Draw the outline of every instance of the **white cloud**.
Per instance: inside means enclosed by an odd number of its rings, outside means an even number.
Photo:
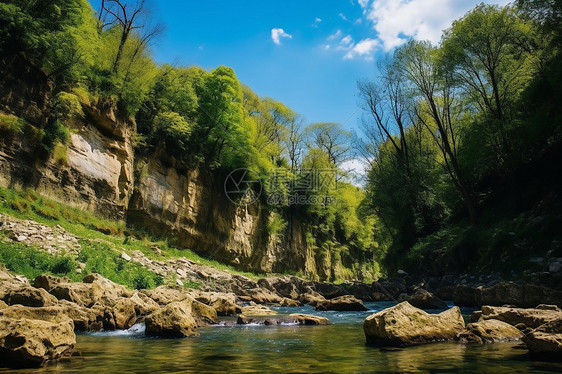
[[[365,17],[372,23],[385,50],[389,50],[404,43],[410,38],[421,40],[428,40],[434,43],[439,43],[443,30],[451,25],[452,21],[461,17],[468,11],[483,0],[358,0],[359,4],[364,10]],[[498,0],[489,2],[501,5],[507,5],[511,0]]]
[[[368,62],[373,60],[373,54],[376,49],[380,46],[380,42],[375,39],[367,38],[360,41],[356,45],[351,45],[348,51],[344,57],[344,59],[353,59],[357,57],[361,57],[365,58]]]
[[[348,19],[344,14],[340,12],[338,15],[342,20],[347,21],[348,21]]]
[[[340,46],[345,47],[347,47],[353,44],[353,38],[349,35],[345,36],[347,37],[342,38],[342,40],[340,42]]]
[[[342,32],[341,30],[337,30],[334,34],[330,35],[327,39],[328,41],[332,41],[336,39],[338,39],[342,36]]]
[[[293,36],[287,33],[281,28],[275,28],[271,30],[271,37],[274,43],[278,45],[282,44],[281,43],[281,38],[287,38],[291,39],[292,37]]]
[[[313,22],[312,27],[317,28],[319,24],[324,20],[320,19],[322,18],[316,17],[314,23]]]

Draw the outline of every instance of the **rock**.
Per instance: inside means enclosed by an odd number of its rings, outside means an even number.
[[[278,313],[274,311],[265,306],[261,305],[257,305],[253,304],[255,305],[251,305],[243,307],[242,308],[242,312],[244,315],[251,316],[260,316],[275,315]]]
[[[458,335],[456,338],[464,342],[472,342],[481,344],[484,343],[494,343],[514,341],[518,341],[522,339],[524,335],[522,332],[515,327],[502,321],[492,319],[490,320],[484,320],[479,322],[471,323],[466,326],[466,330]]]
[[[196,322],[191,313],[191,301],[185,301],[173,302],[154,312],[145,319],[146,332],[146,336],[153,336],[174,338],[194,336],[199,336]]]
[[[111,307],[106,307],[104,315],[103,324],[104,330],[124,330],[128,329],[134,325],[136,321],[136,309],[135,311],[136,304],[133,300],[125,298],[121,298],[114,303]]]
[[[549,264],[549,272],[552,273],[557,273],[561,271],[562,269],[562,263],[561,263],[557,261]]]
[[[328,325],[332,323],[327,319],[328,318],[316,316],[304,314],[291,314],[288,316],[295,319],[302,325]]]
[[[71,319],[63,315],[58,315],[54,318],[47,320],[16,318],[12,318],[2,315],[0,318],[0,366],[4,367],[28,367],[39,366],[48,361],[56,360],[62,357],[70,354],[76,343],[76,337],[74,333],[74,326]]]
[[[352,296],[348,295],[329,300],[325,300],[320,302],[316,305],[316,310],[325,311],[329,310],[340,311],[364,311],[369,310],[364,306],[362,301]]]
[[[442,300],[453,300],[454,298],[455,287],[449,286],[444,286],[446,287],[441,287],[437,292],[437,297],[438,297]]]
[[[299,301],[290,299],[288,298],[283,298],[279,304],[284,307],[298,307],[302,305]]]
[[[264,288],[244,289],[240,287],[233,287],[233,291],[242,299],[248,301],[253,301],[259,304],[277,304],[282,301],[282,297]]]
[[[119,298],[123,297],[128,298],[132,296],[133,292],[126,288],[125,286],[117,284],[113,281],[109,280],[98,274],[92,273],[83,278],[83,283],[90,284],[98,284],[103,291],[103,296],[107,298]]]
[[[537,328],[546,323],[558,320],[562,320],[562,311],[558,309],[556,310],[549,310],[533,308],[526,309],[520,308],[499,307],[483,306],[482,309],[482,320],[494,319],[502,321],[514,326],[521,324],[531,328]]]
[[[192,303],[191,307],[192,311],[192,315],[196,321],[199,327],[217,323],[218,320],[217,315],[217,311],[212,307],[206,305],[196,300],[192,299]]]
[[[557,361],[562,361],[562,319],[557,319],[559,320],[549,322],[542,325],[525,336],[523,340],[532,355]]]
[[[101,299],[104,294],[104,291],[99,283],[95,282],[90,284],[86,283],[62,283],[58,285],[49,292],[59,300],[66,300],[77,304],[83,307],[91,307],[96,303],[100,303]]]
[[[347,288],[347,293],[363,301],[374,301],[373,294],[373,289],[371,284],[367,284],[360,282],[355,282]]]
[[[22,283],[18,283],[10,282],[12,283],[3,282],[0,288],[0,299],[9,305],[14,305],[18,304],[24,306],[35,307],[52,306],[57,304],[58,300],[43,289],[39,288],[35,288]]]
[[[327,299],[331,299],[343,296],[347,294],[347,293],[343,288],[332,283],[324,282],[313,282],[313,283],[311,288],[316,292],[322,296]]]
[[[298,296],[298,301],[303,304],[310,305],[314,307],[315,307],[320,303],[326,301],[326,299],[321,295],[314,291],[310,289],[305,293],[303,293]]]
[[[120,257],[124,260],[128,262],[132,261],[132,257],[127,254],[128,253],[123,252]]]
[[[459,308],[455,307],[438,314],[429,314],[420,309],[414,307],[407,302],[403,302],[391,308],[386,309],[370,316],[366,319],[363,326],[366,338],[368,343],[373,344],[396,346],[401,346],[422,344],[439,341],[455,339],[457,335],[465,330],[465,324]]]
[[[328,325],[331,323],[327,318],[303,314],[292,314],[288,316],[284,316],[265,318],[261,318],[251,317],[243,315],[238,316],[237,323],[239,325],[245,325],[254,324],[270,326],[275,325],[291,324],[308,325]]]
[[[380,296],[376,299],[381,300],[389,300],[387,301],[396,300],[401,293],[406,293],[406,289],[405,280],[401,278],[396,279],[388,280],[373,283],[373,292],[380,295],[384,295],[384,298],[380,298]]]
[[[144,294],[136,291],[130,299],[133,302],[135,310],[137,316],[145,316],[160,308],[159,304]]]
[[[475,311],[471,314],[470,321],[472,323],[479,322],[481,319],[483,314],[481,310],[479,311]]]
[[[523,284],[511,282],[502,282],[489,287],[472,287],[464,285],[457,286],[454,296],[454,303],[460,306],[479,306],[486,305],[499,306],[507,304],[514,305],[518,307],[533,307],[541,303],[562,305],[562,292],[545,287],[529,284]]]
[[[160,305],[165,305],[174,302],[182,301],[189,298],[189,295],[185,291],[174,288],[164,286],[160,286],[155,289],[151,290],[142,290],[140,291],[156,302]]]
[[[404,301],[408,301],[412,306],[422,309],[447,309],[448,307],[446,303],[428,291],[419,287],[411,297],[406,294],[401,295],[398,300],[400,302]]]
[[[241,308],[236,303],[236,295],[232,293],[221,293],[211,292],[193,291],[190,295],[196,299],[196,300],[214,308],[216,311],[218,316],[226,316],[233,315],[241,313]]]
[[[398,270],[397,273],[400,276],[406,276],[409,274],[406,271],[402,270]]]
[[[55,288],[58,284],[63,283],[69,283],[72,281],[67,277],[59,277],[47,274],[43,274],[36,277],[33,282],[32,287],[45,289],[48,292]]]
[[[0,310],[7,308],[8,306],[6,303],[0,300]]]

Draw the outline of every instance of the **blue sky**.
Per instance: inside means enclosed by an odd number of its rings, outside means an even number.
[[[281,1],[229,0],[186,1],[182,0],[153,0],[151,5],[158,20],[166,26],[166,32],[153,47],[157,62],[181,65],[197,65],[209,70],[223,64],[232,67],[242,82],[248,85],[259,95],[272,97],[284,103],[305,117],[306,122],[340,122],[350,129],[355,129],[361,113],[356,84],[357,80],[376,77],[376,61],[409,38],[425,39],[438,42],[442,30],[481,1],[475,0],[288,0]],[[486,3],[507,4],[506,0],[486,1]],[[98,8],[99,0],[91,0],[94,8]]]

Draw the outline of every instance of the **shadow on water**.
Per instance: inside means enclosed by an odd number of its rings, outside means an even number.
[[[0,373],[130,373],[262,373],[267,372],[300,373],[501,373],[511,374],[524,373],[562,373],[562,365],[530,360],[525,350],[516,349],[518,344],[464,345],[453,343],[442,343],[392,350],[366,346],[362,328],[362,324],[366,316],[373,312],[357,313],[316,312],[310,308],[278,308],[281,313],[303,312],[326,316],[335,324],[328,326],[288,326],[212,327],[200,329],[201,337],[171,340],[144,338],[141,325],[127,332],[78,335],[76,348],[80,354],[70,360],[49,365],[39,369],[23,371],[0,371]],[[370,305],[371,310],[380,310],[387,305]]]

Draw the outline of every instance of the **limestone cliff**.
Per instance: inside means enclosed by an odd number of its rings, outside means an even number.
[[[15,188],[32,188],[49,197],[64,203],[100,213],[106,217],[124,219],[137,226],[169,238],[181,247],[192,249],[205,257],[232,264],[242,269],[265,272],[301,272],[312,277],[325,279],[331,276],[331,261],[317,254],[307,241],[309,227],[293,217],[284,217],[288,224],[282,232],[271,234],[266,231],[272,214],[257,202],[251,205],[237,205],[228,200],[223,191],[224,176],[202,170],[184,170],[169,162],[170,157],[162,153],[140,158],[135,156],[133,143],[137,130],[133,120],[120,118],[110,105],[82,103],[83,115],[65,122],[70,132],[63,160],[52,157],[40,157],[38,150],[38,139],[51,113],[50,103],[53,86],[45,74],[17,55],[2,71],[15,71],[19,74],[0,76],[0,114],[13,115],[26,121],[30,130],[13,137],[0,137],[0,186]]]
[[[301,223],[295,220],[290,220],[285,232],[280,235],[268,235],[266,228],[270,214],[258,203],[247,205],[237,205],[228,200],[223,189],[224,179],[217,175],[199,170],[191,170],[180,173],[176,168],[167,166],[158,157],[139,164],[137,187],[132,198],[128,213],[129,222],[139,223],[159,233],[170,233],[180,246],[190,248],[206,257],[229,263],[246,269],[269,272],[300,271],[312,274],[317,274],[312,254],[306,242],[306,233]]]

